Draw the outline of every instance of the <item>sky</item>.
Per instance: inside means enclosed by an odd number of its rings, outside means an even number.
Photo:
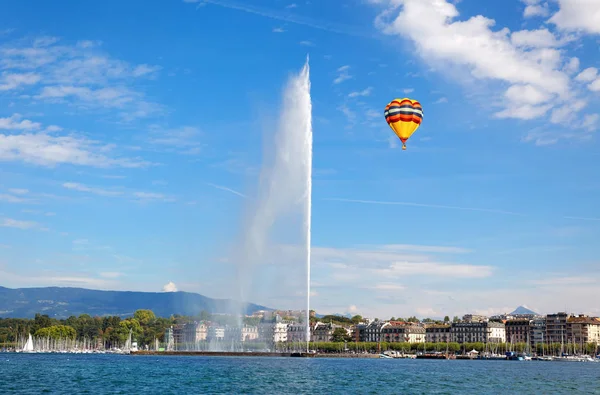
[[[313,173],[311,307],[322,313],[352,313],[374,318],[506,313],[523,304],[542,314],[560,311],[600,315],[597,293],[600,285],[600,198],[598,129],[600,125],[600,3],[594,0],[508,0],[500,2],[429,0],[300,0],[197,0],[171,1],[39,2],[3,1],[0,8],[0,285],[7,287],[60,286],[160,292],[182,290],[225,299],[235,294],[229,250],[235,248],[247,202],[258,182],[267,132],[276,126],[286,80],[301,68],[309,55],[314,143]],[[383,109],[391,99],[406,97],[421,101],[425,119],[404,150],[384,120]],[[276,282],[263,285],[254,302],[277,308],[303,308],[303,298]],[[296,283],[303,290],[302,271],[297,268]]]

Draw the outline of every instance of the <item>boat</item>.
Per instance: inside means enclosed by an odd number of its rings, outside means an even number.
[[[29,334],[28,339],[26,343],[23,348],[22,352],[27,353],[31,353],[35,352],[33,342],[32,336],[33,335]]]
[[[393,357],[382,353],[382,354],[379,355],[379,358],[382,359],[393,359]]]

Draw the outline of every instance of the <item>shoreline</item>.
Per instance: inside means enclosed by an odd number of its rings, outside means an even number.
[[[287,353],[265,352],[222,352],[200,351],[133,351],[128,354],[130,355],[153,356],[203,356],[226,357],[269,357],[292,358],[364,358],[379,358],[379,354],[355,354],[333,353],[309,353],[303,352]]]

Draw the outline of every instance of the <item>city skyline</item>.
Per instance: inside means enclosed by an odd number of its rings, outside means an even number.
[[[0,287],[71,286],[99,289],[196,292],[214,298],[236,298],[230,251],[235,249],[244,208],[253,197],[268,133],[277,122],[283,88],[290,73],[297,73],[310,55],[314,143],[311,308],[321,313],[359,313],[370,310],[374,316],[426,316],[505,313],[522,304],[537,312],[572,311],[600,317],[596,291],[600,285],[598,181],[594,169],[598,165],[599,73],[600,4],[577,4],[572,0],[517,0],[485,5],[475,0],[351,0],[343,7],[329,2],[186,0],[158,4],[138,1],[55,5],[23,1],[6,6],[0,18],[0,239]],[[304,277],[298,278],[298,290],[285,288],[276,279],[285,276],[285,263],[298,247],[285,240],[275,249],[273,278],[248,295],[248,302],[303,309]],[[424,120],[404,151],[384,120],[383,109],[391,99],[408,96],[423,103]]]

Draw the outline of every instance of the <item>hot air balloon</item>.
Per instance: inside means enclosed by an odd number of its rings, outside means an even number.
[[[423,118],[423,110],[421,105],[418,101],[407,98],[395,99],[388,103],[385,109],[384,115],[387,123],[397,136],[403,142],[402,149],[406,151],[406,142],[419,127]]]

